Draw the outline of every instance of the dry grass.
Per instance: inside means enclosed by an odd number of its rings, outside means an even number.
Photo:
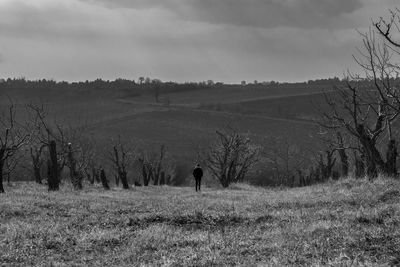
[[[136,188],[126,191],[115,189],[107,192],[97,187],[75,192],[68,186],[63,186],[61,192],[47,192],[45,188],[32,183],[22,183],[6,188],[7,193],[0,196],[0,263],[5,265],[102,266],[162,265],[173,266],[270,265],[275,266],[288,265],[377,266],[400,265],[400,181],[381,178],[371,183],[365,180],[347,180],[304,188],[283,190],[258,188],[247,185],[236,185],[227,190],[205,188],[202,193],[197,193],[191,188],[160,187]]]

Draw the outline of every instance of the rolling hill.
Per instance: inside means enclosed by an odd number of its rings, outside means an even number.
[[[156,102],[151,92],[139,94],[127,89],[112,91],[104,89],[34,89],[14,89],[0,92],[4,96],[8,96],[21,104],[26,103],[44,103],[48,108],[50,118],[55,120],[64,125],[85,126],[89,134],[95,141],[99,150],[98,154],[105,154],[111,138],[116,138],[120,137],[125,140],[129,140],[142,150],[157,151],[161,145],[165,145],[167,149],[169,158],[172,162],[191,166],[196,162],[198,153],[207,149],[215,140],[217,130],[229,127],[248,135],[258,146],[263,146],[268,138],[283,137],[288,139],[302,150],[312,153],[320,150],[320,140],[317,134],[319,129],[314,122],[308,119],[315,113],[311,102],[321,99],[320,90],[325,87],[314,85],[300,84],[270,87],[250,86],[226,86],[175,92],[161,93],[160,102]],[[7,104],[9,99],[2,97],[0,103],[4,108]],[[103,156],[100,164],[106,165],[107,157]],[[162,100],[168,98],[168,103]]]

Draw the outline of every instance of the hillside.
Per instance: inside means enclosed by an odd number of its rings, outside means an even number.
[[[139,144],[144,144],[150,149],[156,149],[162,144],[166,144],[169,151],[175,158],[180,159],[191,157],[195,160],[195,156],[198,148],[206,149],[215,140],[215,130],[229,126],[241,132],[249,134],[252,139],[258,143],[262,143],[264,138],[271,136],[281,136],[286,135],[299,144],[307,146],[318,141],[313,135],[317,130],[316,124],[307,122],[268,117],[235,114],[231,113],[199,110],[193,109],[170,109],[162,111],[155,111],[125,116],[118,118],[95,124],[89,128],[95,136],[99,138],[106,136],[116,136],[120,135],[124,138],[130,138]]]
[[[95,266],[114,265],[125,266],[145,264],[175,266],[202,266],[243,264],[286,265],[381,266],[400,265],[400,203],[400,181],[380,178],[373,182],[348,179],[337,182],[303,188],[274,190],[253,187],[246,185],[234,185],[228,190],[206,188],[200,193],[196,193],[193,188],[158,187],[136,188],[126,191],[115,189],[107,192],[98,187],[86,186],[84,191],[77,192],[65,184],[59,192],[47,192],[47,188],[31,183],[17,183],[6,188],[7,193],[0,195],[0,262],[5,265],[68,266]]]
[[[322,92],[310,93],[302,95],[275,97],[277,98],[258,99],[224,104],[219,106],[219,109],[223,111],[234,113],[250,115],[267,116],[276,118],[280,118],[296,120],[316,120],[320,119],[319,113],[326,105],[323,91]]]
[[[297,146],[295,148],[311,155],[320,149],[320,139],[316,134],[319,130],[314,122],[305,120],[301,113],[306,116],[312,112],[311,99],[320,98],[319,91],[327,88],[328,85],[291,84],[270,86],[258,85],[228,85],[208,87],[193,87],[182,85],[178,89],[160,93],[160,103],[155,101],[151,88],[143,87],[117,87],[113,90],[107,88],[111,84],[103,82],[105,87],[97,88],[95,84],[66,85],[58,84],[53,89],[45,85],[38,87],[26,83],[21,89],[18,85],[0,88],[0,95],[8,96],[18,104],[34,103],[38,105],[43,104],[49,109],[49,122],[55,120],[63,126],[85,126],[87,136],[93,139],[96,149],[96,164],[105,166],[107,173],[112,173],[107,156],[109,152],[111,139],[121,137],[124,142],[130,142],[140,151],[152,152],[158,151],[161,145],[165,145],[170,165],[182,165],[191,168],[197,159],[198,153],[207,150],[216,138],[215,131],[230,127],[249,136],[256,145],[264,146],[268,139],[280,137]],[[132,183],[139,176],[133,166],[129,171],[129,178]],[[4,109],[9,103],[8,97],[1,97],[0,106]],[[24,121],[26,112],[21,104],[20,120]],[[23,174],[16,178],[27,177],[25,169]]]
[[[159,97],[160,103],[168,102],[170,105],[177,106],[183,106],[196,108],[206,105],[214,105],[236,103],[247,101],[272,99],[293,96],[306,96],[320,93],[323,90],[331,90],[333,85],[334,84],[312,85],[302,83],[304,84],[291,84],[271,86],[255,85],[248,85],[244,86],[236,85],[217,86],[209,88],[193,90],[188,90],[176,92],[169,92],[161,93]],[[148,94],[140,96],[124,97],[120,99],[124,101],[134,103],[155,103],[154,95]]]

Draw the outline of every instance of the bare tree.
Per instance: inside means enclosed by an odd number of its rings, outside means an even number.
[[[94,184],[94,182],[99,180],[98,173],[96,170],[96,158],[95,160],[96,153],[95,148],[95,144],[91,138],[87,137],[81,139],[79,150],[78,165],[78,169],[83,173],[84,173],[91,184]]]
[[[32,114],[31,123],[30,127],[33,132],[34,137],[33,144],[33,150],[36,150],[40,157],[43,148],[47,148],[49,157],[47,161],[48,175],[48,186],[50,191],[58,190],[61,179],[60,178],[61,173],[66,164],[67,159],[68,143],[65,129],[56,123],[51,127],[47,117],[48,113],[47,109],[42,105],[36,105],[30,104],[28,107]]]
[[[149,182],[152,180],[154,185],[160,185],[167,184],[169,181],[168,177],[171,177],[172,167],[168,162],[166,156],[166,149],[165,145],[161,145],[160,148],[159,153],[147,152],[143,153],[143,155],[139,158],[139,162],[141,166],[144,186],[148,186]]]
[[[79,190],[83,188],[83,181],[86,176],[90,182],[94,183],[95,176],[91,177],[91,168],[93,171],[94,165],[94,156],[95,154],[93,142],[86,136],[84,134],[84,127],[75,128],[71,127],[70,128],[63,130],[64,135],[66,140],[70,140],[67,146],[66,159],[66,165],[69,169],[70,173],[70,178],[73,185],[76,190]]]
[[[49,191],[55,191],[59,190],[60,179],[59,168],[57,157],[57,154],[56,143],[54,140],[50,140],[48,146],[49,151],[48,170],[48,187]]]
[[[386,40],[385,47],[391,51],[398,56],[400,55],[400,39],[395,40],[395,36],[399,37],[400,31],[400,9],[390,10],[390,17],[388,21],[381,17],[379,21],[374,23],[375,27],[380,34]],[[389,125],[388,130],[388,135],[389,139],[386,156],[386,172],[390,174],[397,174],[396,160],[398,155],[396,141],[392,137],[391,129],[391,125]],[[389,62],[392,73],[387,73],[385,78],[393,80],[395,78],[397,81],[396,88],[392,88],[386,89],[388,82],[384,83],[383,85],[387,94],[390,99],[395,99],[396,104],[394,108],[399,110],[399,81],[398,81],[400,69],[400,63],[395,63]]]
[[[159,185],[160,181],[163,175],[163,179],[165,176],[165,172],[163,169],[163,162],[165,158],[166,150],[164,145],[161,145],[160,150],[158,156],[155,156],[152,162],[153,172],[154,185]]]
[[[68,148],[67,157],[68,163],[67,165],[70,171],[70,178],[75,190],[81,190],[83,187],[82,180],[83,182],[83,174],[82,170],[78,167],[77,161],[74,155],[74,153],[71,142],[68,144]]]
[[[5,162],[4,167],[4,172],[7,178],[7,184],[10,185],[11,183],[11,178],[14,173],[15,175],[15,173],[20,162],[23,161],[23,156],[24,156],[21,150],[20,150],[15,153],[13,157],[9,157]]]
[[[251,166],[257,162],[259,157],[259,149],[252,145],[250,139],[240,134],[233,130],[227,130],[223,132],[217,131],[217,141],[210,149],[206,156],[205,161],[212,175],[218,179],[223,187],[227,187],[234,182],[242,182],[244,179]]]
[[[28,107],[32,114],[31,123],[30,127],[32,130],[34,138],[32,138],[31,147],[31,155],[36,182],[41,182],[41,178],[40,169],[44,162],[44,151],[47,147],[49,159],[47,161],[49,190],[58,190],[62,172],[64,167],[68,167],[70,179],[74,189],[79,190],[83,188],[83,178],[90,175],[89,164],[93,162],[94,152],[93,145],[85,135],[85,126],[76,127],[60,125],[56,122],[50,123],[48,117],[48,110],[42,105],[36,105],[30,104]]]
[[[390,15],[389,19],[385,19],[381,17],[378,22],[374,22],[373,24],[378,31],[386,40],[389,44],[391,46],[396,48],[400,48],[400,40],[396,40],[394,39],[400,32],[400,18],[399,14],[400,12],[399,8],[394,10],[390,10]]]
[[[392,133],[393,124],[400,113],[399,77],[399,65],[392,62],[392,55],[386,43],[377,39],[373,30],[363,35],[364,50],[360,52],[361,56],[355,59],[360,66],[365,70],[366,77],[362,79],[353,75],[349,75],[346,88],[336,88],[337,95],[331,98],[326,95],[326,101],[330,109],[329,112],[324,113],[324,120],[323,125],[328,128],[345,130],[350,135],[354,137],[360,145],[365,161],[367,175],[372,178],[377,176],[380,172],[390,175],[396,175],[397,171],[395,165],[397,156],[396,143]],[[386,160],[379,150],[379,143],[386,140],[388,145]]]
[[[143,181],[143,185],[146,186],[148,186],[150,181],[153,179],[152,165],[151,164],[146,155],[142,155],[138,160],[140,164],[142,172]]]
[[[328,172],[324,173],[329,175],[325,177],[323,175],[323,179],[329,178],[332,174],[332,168],[336,161],[334,155],[336,151],[339,158],[341,167],[341,176],[346,177],[349,172],[349,162],[348,151],[360,149],[358,147],[349,145],[352,141],[346,132],[343,133],[340,129],[332,128],[327,131],[319,134],[321,135],[320,139],[325,145],[325,153],[320,153],[319,160],[322,154],[326,154],[326,165]],[[321,160],[317,163],[321,166]],[[333,165],[329,167],[331,162]]]
[[[304,167],[309,159],[308,151],[299,147],[294,141],[291,141],[289,137],[283,135],[278,137],[272,136],[268,137],[263,140],[263,146],[262,155],[266,160],[266,164],[273,172],[272,176],[275,184],[284,185],[290,185],[294,184],[293,178],[296,171]]]
[[[42,184],[42,176],[41,171],[42,167],[44,164],[44,160],[42,156],[42,152],[45,147],[46,146],[41,145],[40,147],[36,147],[32,146],[30,148],[30,153],[32,161],[33,172],[36,183],[41,184]]]
[[[105,172],[103,168],[101,166],[100,168],[100,178],[102,185],[105,190],[109,190],[110,188],[108,184],[108,180],[107,180]]]
[[[29,127],[31,131],[32,137],[29,144],[30,148],[30,155],[32,163],[33,174],[36,182],[42,185],[42,175],[41,170],[45,163],[45,159],[44,152],[45,148],[48,148],[49,144],[48,142],[48,138],[45,138],[45,132],[44,128],[46,128],[48,124],[43,124],[48,114],[48,112],[42,104],[42,106],[28,105],[28,111],[34,111],[29,113],[33,114],[30,119],[31,123]]]
[[[7,161],[11,160],[11,159],[21,147],[25,145],[28,140],[31,134],[25,130],[23,126],[17,122],[15,116],[15,105],[11,103],[8,108],[7,113],[0,114],[0,163],[0,193],[4,193],[3,180],[4,167],[5,167]]]
[[[333,149],[328,149],[326,150],[325,151],[325,156],[326,160],[324,160],[324,156],[323,153],[319,153],[319,158],[317,170],[319,171],[319,176],[320,180],[318,181],[317,179],[317,182],[321,182],[326,180],[332,177],[332,170],[334,165],[337,159],[333,157],[335,150]]]
[[[346,149],[346,145],[345,140],[341,132],[337,130],[336,135],[336,139],[337,147],[336,149],[339,155],[340,160],[341,164],[341,168],[342,172],[341,171],[341,176],[344,177],[348,176],[349,168],[349,161]]]
[[[121,181],[124,189],[129,189],[129,185],[127,177],[127,168],[129,164],[133,161],[132,156],[133,158],[133,149],[127,144],[123,144],[120,137],[117,140],[113,141],[112,150],[113,151],[109,153],[109,157],[113,164],[117,172],[116,181],[117,185],[120,179],[120,181]]]

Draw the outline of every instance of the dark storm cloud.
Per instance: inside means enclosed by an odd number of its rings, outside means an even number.
[[[153,0],[81,0],[93,3],[99,3],[112,8],[132,8],[136,9],[153,8],[162,8],[176,14],[181,18],[186,20],[199,21],[214,24],[228,24],[238,26],[250,26],[266,28],[272,28],[282,26],[301,28],[335,28],[342,27],[346,22],[343,16],[351,13],[363,7],[363,2],[359,0],[252,0],[165,0],[161,1]]]

